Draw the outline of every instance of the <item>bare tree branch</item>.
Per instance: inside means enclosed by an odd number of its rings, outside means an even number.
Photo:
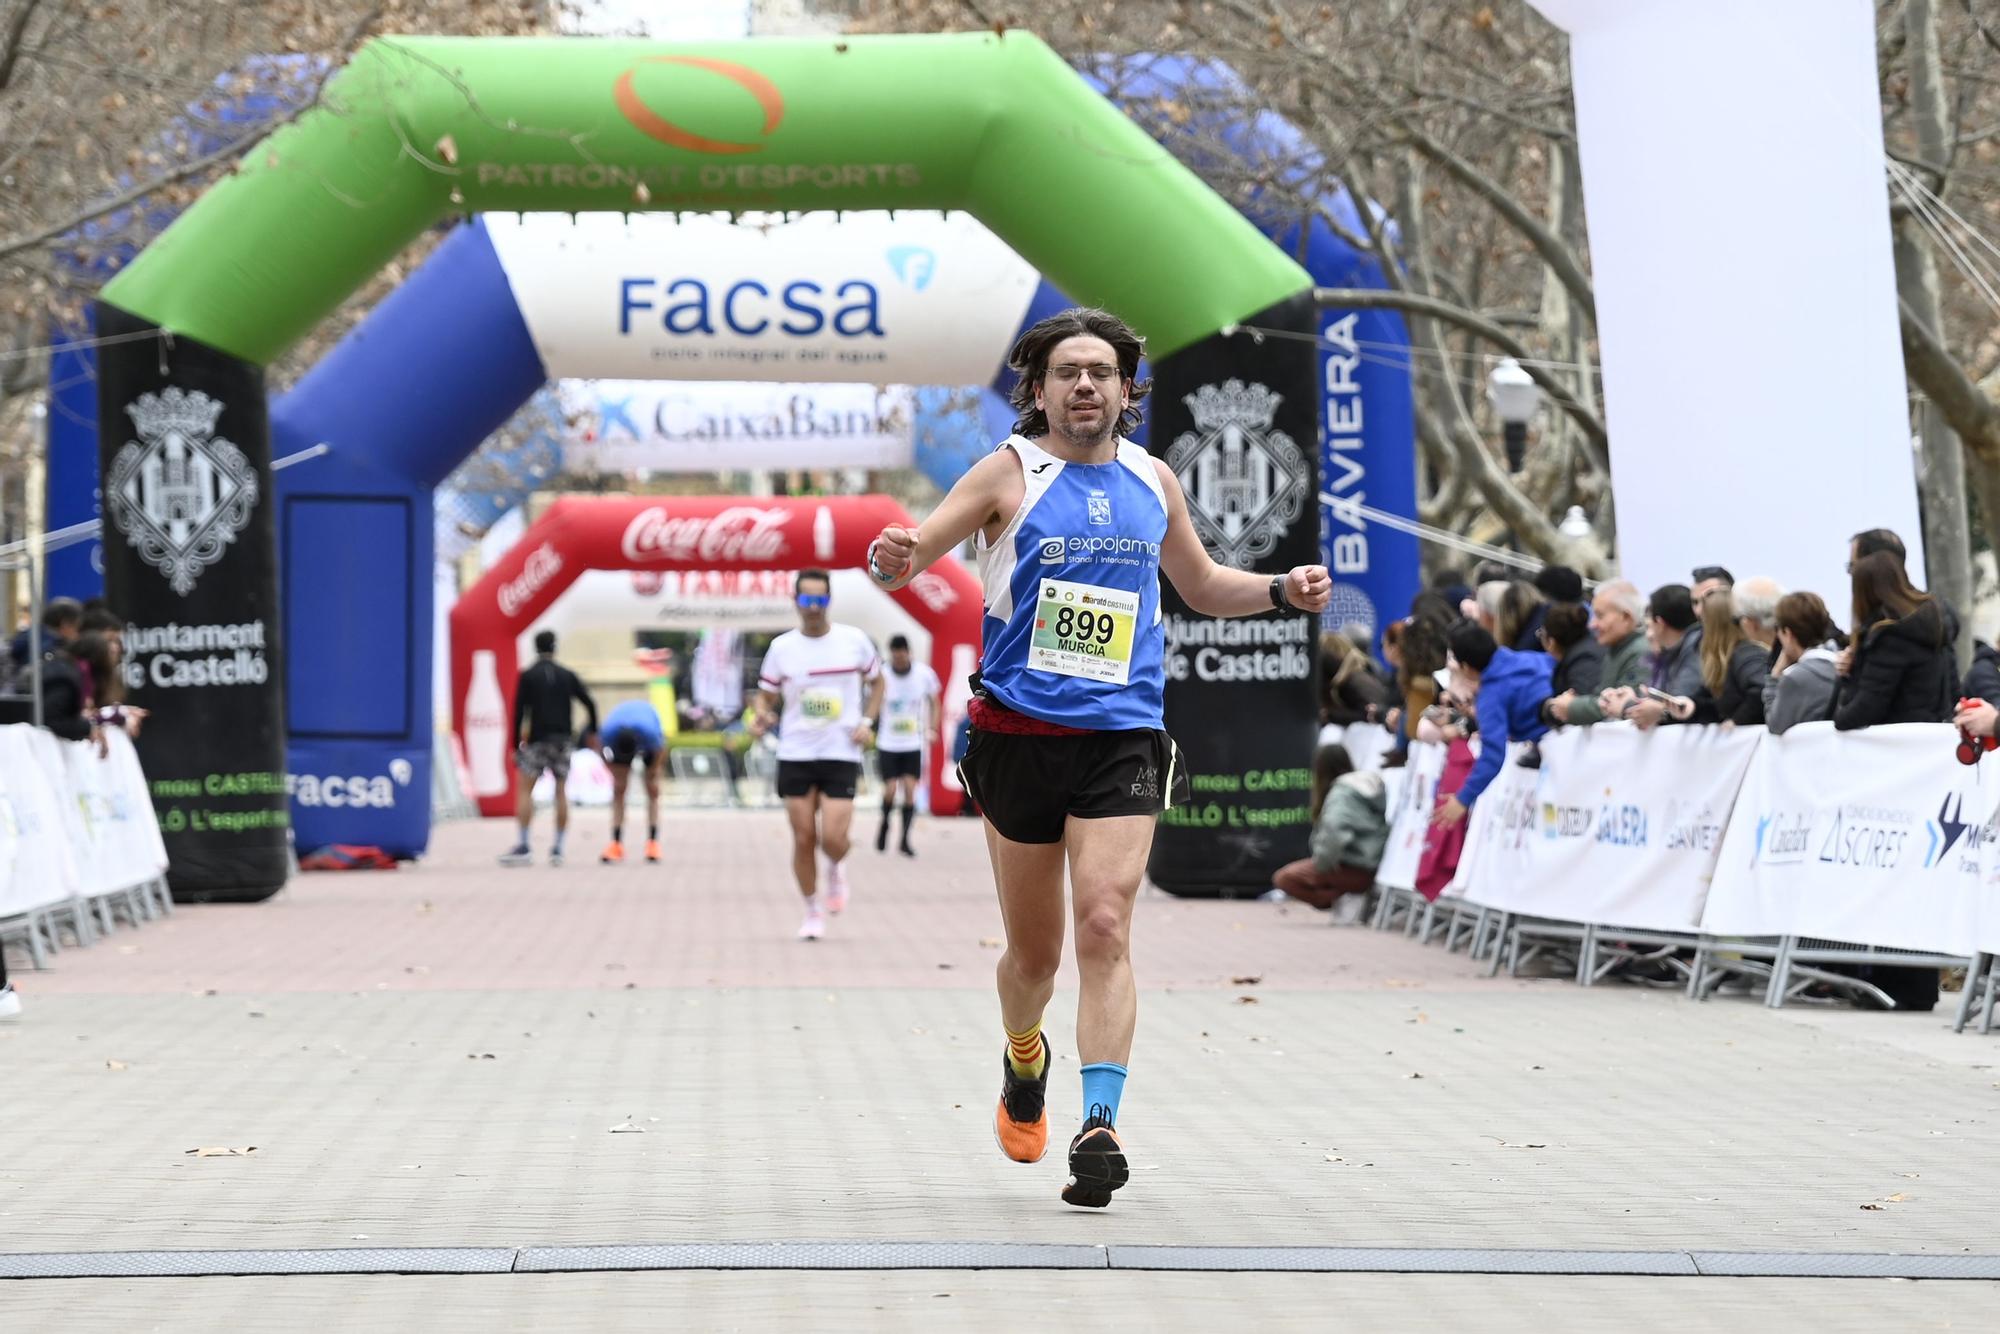
[[[332,61],[316,83],[310,96],[298,108],[257,126],[222,147],[72,215],[27,234],[0,241],[0,259],[53,242],[88,223],[123,210],[167,188],[198,177],[238,157],[250,147],[319,106],[326,84],[343,62]],[[353,27],[340,47],[343,55],[350,53],[381,15],[380,5],[371,8]]]
[[[4,91],[10,83],[20,54],[25,29],[39,6],[41,0],[21,0],[9,18],[4,30],[0,30],[0,91]]]
[[[1358,309],[1392,309],[1422,314],[1448,323],[1486,340],[1515,358],[1556,405],[1582,430],[1595,450],[1591,463],[1600,471],[1608,473],[1608,433],[1601,419],[1573,397],[1567,387],[1543,368],[1533,352],[1501,326],[1480,315],[1445,301],[1413,292],[1372,289],[1315,288],[1314,301],[1323,308]]]
[[[1900,328],[1906,371],[1975,455],[1988,465],[2000,465],[2000,407],[1982,391],[1936,334],[1917,315],[1907,301],[1900,301]]]
[[[1493,207],[1530,244],[1571,294],[1581,312],[1593,325],[1596,321],[1594,286],[1570,248],[1517,200],[1508,190],[1413,125],[1405,123],[1402,127],[1413,147]]]

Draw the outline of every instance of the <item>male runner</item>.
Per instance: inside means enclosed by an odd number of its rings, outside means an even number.
[[[554,776],[554,836],[549,865],[561,866],[569,811],[566,784],[571,757],[580,740],[572,730],[572,702],[580,702],[589,714],[581,744],[594,745],[599,720],[595,703],[577,675],[554,661],[556,635],[549,629],[535,635],[536,661],[520,673],[516,686],[513,731],[517,743],[516,762],[518,777],[517,823],[520,832],[515,846],[499,858],[504,866],[525,866],[532,860],[529,838],[534,811],[533,788],[544,770]]]
[[[793,837],[793,870],[807,909],[797,935],[803,940],[821,939],[825,919],[817,892],[817,853],[827,857],[825,913],[839,914],[850,898],[842,862],[850,848],[849,832],[864,746],[879,719],[883,691],[879,659],[872,641],[862,630],[829,620],[830,575],[823,569],[802,570],[794,583],[801,628],[774,638],[761,665],[757,711],[750,728],[759,737],[776,725],[779,730],[777,791],[784,800]]]
[[[1143,342],[1114,315],[1076,308],[1035,324],[1011,351],[1017,432],[963,476],[922,528],[886,527],[868,553],[870,573],[894,589],[977,532],[985,602],[982,661],[971,713],[974,731],[960,774],[983,812],[1007,943],[996,972],[1007,1050],[994,1130],[1002,1150],[1015,1161],[1036,1162],[1046,1152],[1048,1046],[1040,1027],[1063,950],[1063,872],[1068,866],[1081,988],[1077,1020],[1085,1119],[1070,1144],[1067,1204],[1103,1208],[1130,1175],[1115,1125],[1136,1017],[1136,991],[1129,956],[1130,919],[1159,813],[1187,790],[1176,747],[1163,729],[1164,638],[1158,605],[1161,571],[1197,615],[1238,617],[1285,606],[1318,613],[1329,603],[1330,581],[1324,566],[1302,566],[1275,577],[1216,566],[1193,528],[1181,487],[1170,469],[1118,433],[1136,426],[1149,384],[1135,381]]]
[[[907,638],[899,633],[889,640],[890,670],[884,682],[881,735],[877,745],[878,767],[884,786],[882,812],[875,845],[878,852],[886,851],[892,813],[901,801],[901,832],[899,850],[906,857],[916,856],[910,841],[915,809],[915,793],[922,774],[923,752],[937,740],[939,732],[941,685],[931,667],[913,661]]]
[[[604,756],[612,774],[611,840],[599,859],[604,864],[622,863],[625,856],[622,837],[627,788],[635,759],[640,766],[646,797],[648,832],[644,852],[646,862],[657,863],[662,858],[658,838],[659,816],[659,771],[665,752],[664,730],[657,712],[649,701],[635,698],[615,706],[605,718],[600,737]]]

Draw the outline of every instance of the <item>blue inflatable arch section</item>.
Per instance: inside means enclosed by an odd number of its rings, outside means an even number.
[[[357,842],[412,856],[428,843],[433,753],[434,490],[549,379],[489,234],[477,219],[455,228],[429,259],[301,381],[271,404],[272,457],[308,456],[275,474],[287,668],[288,770],[299,779],[292,811],[298,847]],[[1332,312],[1322,323],[1322,477],[1336,496],[1415,518],[1414,423],[1406,332],[1393,312]],[[1322,508],[1322,547],[1337,584],[1330,621],[1379,627],[1402,613],[1420,585],[1415,540]],[[87,353],[76,353],[52,366],[51,467],[51,527],[81,520],[77,463],[96,458],[95,385]],[[1261,217],[1248,213],[1325,286],[1383,287],[1381,270],[1319,218]],[[960,470],[1011,429],[1010,374],[1003,368],[981,395],[979,432],[924,413],[960,391],[920,390],[917,431],[964,451]],[[1307,146],[1296,128],[1277,117],[1217,113],[1198,122],[1240,157],[1298,163]],[[1132,62],[1118,86],[1198,99],[1235,90],[1234,75],[1212,63]],[[72,558],[51,591],[87,597],[102,586],[88,566]],[[1030,301],[1023,327],[1072,304],[1045,281]],[[1353,202],[1342,194],[1323,203],[1350,233],[1367,231]]]

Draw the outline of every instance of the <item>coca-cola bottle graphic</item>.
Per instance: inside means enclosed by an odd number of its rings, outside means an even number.
[[[507,720],[505,716],[505,701],[498,678],[496,654],[490,650],[475,650],[472,656],[472,678],[465,702],[465,743],[474,797],[503,795],[508,789],[507,751]]]
[[[830,510],[825,506],[819,506],[814,520],[813,533],[816,558],[822,562],[830,562],[835,554],[835,522]]]

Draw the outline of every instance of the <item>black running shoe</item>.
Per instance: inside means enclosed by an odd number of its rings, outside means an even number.
[[[1103,1105],[1094,1105],[1080,1132],[1071,1142],[1069,1153],[1070,1182],[1063,1189],[1061,1197],[1065,1203],[1078,1207],[1103,1208],[1109,1205],[1113,1192],[1128,1184],[1130,1172],[1121,1142]]]
[[[1045,1040],[1043,1046],[1043,1074],[1037,1078],[1022,1077],[1015,1072],[1011,1061],[1003,1053],[1003,1086],[994,1121],[995,1140],[1008,1158],[1018,1162],[1029,1163],[1038,1162],[1046,1155],[1049,1128],[1045,1104],[1048,1069],[1051,1063]]]

